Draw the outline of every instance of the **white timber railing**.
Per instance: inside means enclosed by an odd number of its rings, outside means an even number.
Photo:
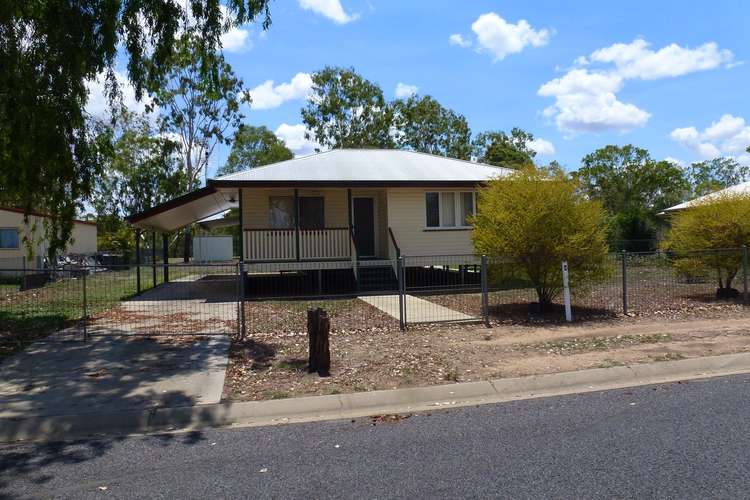
[[[302,229],[245,229],[244,236],[245,260],[254,261],[276,261],[344,259],[349,259],[352,254],[350,241],[349,228]]]

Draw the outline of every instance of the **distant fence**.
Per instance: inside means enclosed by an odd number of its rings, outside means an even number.
[[[329,311],[333,333],[343,329],[371,332],[407,328],[421,323],[478,322],[493,324],[535,321],[564,321],[563,293],[542,310],[535,289],[519,262],[468,255],[440,256],[405,256],[391,260],[298,262],[285,263],[165,264],[94,266],[73,265],[51,269],[0,267],[0,356],[51,331],[67,328],[84,337],[109,334],[249,335],[269,332],[305,335],[306,308],[322,307]],[[594,319],[622,314],[658,314],[662,312],[730,304],[748,304],[748,258],[746,248],[689,252],[678,255],[670,252],[621,253],[609,255],[597,280],[583,274],[570,262],[572,320]],[[717,295],[719,265],[729,269],[732,278],[731,289]]]

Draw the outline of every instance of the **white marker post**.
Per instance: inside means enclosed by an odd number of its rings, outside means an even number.
[[[572,322],[571,299],[569,284],[569,277],[568,264],[566,260],[562,260],[562,265],[563,289],[564,296],[565,318],[567,322]]]

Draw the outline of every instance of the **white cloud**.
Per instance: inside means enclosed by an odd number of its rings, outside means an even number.
[[[268,80],[250,90],[252,101],[251,105],[252,109],[269,109],[278,107],[285,102],[290,100],[306,98],[310,92],[312,85],[312,79],[310,74],[299,72],[287,83],[281,83],[275,86],[273,80]]]
[[[351,15],[346,13],[340,1],[341,0],[298,0],[300,7],[306,10],[310,10],[330,19],[339,24],[345,24],[355,20],[359,17],[357,14]]]
[[[302,124],[291,125],[283,122],[275,131],[276,136],[283,140],[288,148],[293,152],[295,156],[304,156],[314,153],[316,148],[323,149],[315,140],[305,138],[306,127]]]
[[[503,60],[508,54],[520,53],[526,46],[539,47],[547,44],[551,32],[546,29],[534,30],[527,21],[522,19],[515,24],[508,22],[493,11],[479,16],[471,25],[471,29],[476,34],[478,50],[492,54],[495,61]],[[448,40],[462,46],[467,46],[457,42],[466,42],[460,35],[453,41],[453,34]]]
[[[458,46],[464,48],[469,48],[472,44],[471,40],[466,39],[460,34],[453,34],[449,36],[449,44]]]
[[[89,94],[88,101],[85,108],[88,113],[93,116],[100,119],[104,119],[108,118],[110,114],[109,101],[106,94],[105,83],[105,73],[100,73],[96,79],[87,81],[86,84]],[[135,90],[129,81],[125,74],[115,71],[115,76],[122,98],[122,104],[131,111],[140,113],[144,113],[147,100],[145,96],[141,101],[137,101],[135,95]]]
[[[541,138],[536,138],[528,143],[528,147],[534,151],[539,155],[546,156],[555,155],[555,147],[551,142]]]
[[[406,98],[410,97],[414,95],[418,92],[418,87],[414,85],[407,84],[400,82],[396,84],[395,93],[396,98]]]
[[[676,165],[681,168],[685,168],[686,165],[684,161],[680,159],[669,156],[666,156],[663,161],[665,161],[673,164]]]
[[[222,47],[225,52],[234,52],[236,53],[243,52],[252,48],[252,42],[250,38],[250,32],[248,29],[237,26],[231,26],[229,30],[221,35],[220,40]],[[220,9],[223,19],[227,19],[229,16],[229,12],[226,6],[220,4]]]
[[[692,151],[702,159],[710,159],[722,156],[729,156],[734,157],[740,161],[747,163],[750,158],[746,150],[750,145],[750,127],[742,117],[737,117],[730,114],[724,114],[718,120],[713,122],[702,131],[693,126],[674,129],[669,135],[671,139]]]
[[[706,43],[693,49],[680,46],[674,43],[657,50],[650,49],[648,43],[641,38],[627,44],[619,43],[599,49],[589,55],[576,58],[574,68],[569,70],[564,76],[543,84],[538,91],[538,96],[555,97],[555,103],[544,110],[544,115],[553,119],[560,130],[569,135],[585,132],[595,132],[611,130],[624,132],[645,125],[651,114],[631,103],[622,102],[617,95],[627,81],[632,79],[649,80],[681,76],[692,72],[708,70],[729,65],[735,57],[729,50],[721,49],[713,42]],[[681,130],[677,134],[691,134],[691,130]],[[711,149],[704,145],[703,150],[708,154]]]
[[[649,43],[642,39],[637,39],[628,44],[618,43],[596,50],[589,56],[589,62],[613,63],[622,78],[650,80],[669,77],[675,77],[699,71],[714,69],[721,66],[730,64],[734,58],[732,52],[726,49],[720,50],[717,44],[713,42],[709,42],[693,49],[679,46],[673,43],[656,51],[649,49]]]
[[[648,121],[650,114],[634,105],[617,100],[616,92],[621,89],[623,82],[617,75],[602,73],[592,73],[585,69],[576,69],[570,71],[563,76],[546,83],[539,88],[538,95],[546,97],[555,97],[555,103],[544,110],[544,115],[553,118],[558,128],[571,135],[583,132],[597,132],[611,129],[628,130],[642,126]]]

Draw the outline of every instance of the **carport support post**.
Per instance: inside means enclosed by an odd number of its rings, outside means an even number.
[[[169,280],[169,271],[168,264],[169,260],[168,253],[168,237],[167,233],[162,233],[162,244],[163,266],[163,282],[168,284]]]
[[[136,265],[136,282],[137,294],[140,294],[141,290],[141,268],[140,270],[141,262],[141,246],[140,248],[141,230],[136,228],[135,237],[135,243]]]
[[[490,327],[489,312],[488,287],[488,259],[486,255],[481,255],[481,270],[482,310],[483,321],[487,327]]]
[[[156,264],[157,260],[156,243],[156,232],[152,231],[152,260],[152,269],[153,287],[155,288],[157,285],[157,277]]]

